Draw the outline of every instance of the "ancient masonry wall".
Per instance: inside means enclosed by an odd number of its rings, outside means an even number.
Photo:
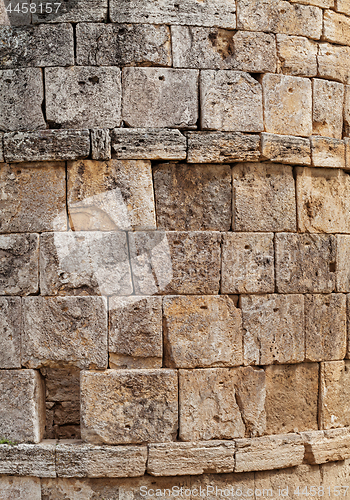
[[[152,499],[157,489],[168,498],[201,498],[280,497],[299,499],[301,494],[332,499],[350,496],[350,398],[350,0],[157,0],[68,0],[54,14],[25,9],[6,15],[7,0],[1,7],[0,60],[0,443],[0,499],[10,500]]]

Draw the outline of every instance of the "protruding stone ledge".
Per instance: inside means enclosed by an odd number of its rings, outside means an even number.
[[[342,460],[350,458],[350,428],[342,428],[336,429],[322,431],[306,432],[301,433],[305,448],[305,461],[310,464],[319,464]]]
[[[6,444],[0,446],[0,475],[6,475],[27,476],[53,478],[56,477],[55,455],[56,453],[56,440],[45,440],[39,444],[19,444],[14,446]]]

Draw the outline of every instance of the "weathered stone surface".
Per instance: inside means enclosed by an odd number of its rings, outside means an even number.
[[[348,84],[350,83],[350,48],[326,43],[321,43],[319,46],[317,59],[318,63],[318,75],[323,78],[339,81]]]
[[[91,128],[113,128],[121,125],[121,70],[116,67],[74,67],[66,68],[45,68],[45,96],[46,118],[49,124],[54,124],[56,128],[78,129]]]
[[[72,366],[67,366],[63,368],[56,368],[44,367],[40,370],[45,379],[46,397],[46,401],[53,402],[79,402],[80,394],[80,370]]]
[[[333,8],[336,0],[289,0],[293,3],[297,3],[307,5],[312,5],[317,6],[323,8]]]
[[[242,326],[242,315],[240,309],[236,308],[232,300],[227,296],[182,296],[178,297],[167,297],[163,299],[165,365],[169,367],[186,368],[225,366],[229,367],[241,365],[243,361],[242,344],[243,331]]]
[[[350,5],[349,0],[336,0],[336,11],[339,12],[343,13],[347,15],[350,15]]]
[[[109,300],[109,340],[108,344],[109,354],[109,366],[113,368],[162,368],[163,345],[162,332],[162,301],[161,297],[148,297],[132,296],[130,297],[111,297]]]
[[[4,476],[0,478],[1,500],[10,500],[14,499],[19,500],[41,500],[41,486],[39,478],[27,477],[18,477]]]
[[[260,435],[264,433],[266,424],[265,409],[265,374],[263,370],[257,370],[250,367],[232,369],[220,368],[185,370],[179,370],[179,390],[180,422],[179,439],[185,441],[220,439],[231,439],[239,437]]]
[[[108,0],[89,0],[88,3],[84,0],[68,0],[63,3],[56,12],[56,5],[53,9],[52,13],[43,12],[42,14],[38,12],[32,16],[33,23],[43,23],[54,22],[52,23],[65,22],[75,23],[84,22],[101,22],[107,20],[108,6]]]
[[[274,293],[274,256],[273,233],[227,233],[223,235],[221,293],[227,294],[242,293]]]
[[[348,171],[350,168],[350,138],[346,138],[346,136],[343,140],[345,144],[345,167]]]
[[[81,411],[82,439],[93,444],[119,444],[153,442],[164,442],[173,440],[176,435],[178,422],[178,384],[176,370],[143,370],[109,370],[105,372],[84,371],[81,375]]]
[[[43,66],[67,66],[74,65],[74,48],[73,29],[70,24],[47,25],[43,24],[37,26],[14,27],[6,26],[0,26],[1,55],[0,68],[7,69],[30,66],[38,67]]]
[[[165,294],[215,294],[219,293],[220,281],[221,252],[220,248],[221,236],[219,232],[204,231],[200,232],[158,232],[137,232],[129,233],[129,243],[134,286],[136,294],[151,295],[158,293]]]
[[[267,436],[251,439],[240,439],[236,440],[235,468],[235,472],[259,471],[275,469],[282,469],[302,464],[304,455],[303,439],[298,434],[283,434],[274,436]]]
[[[336,271],[336,276],[337,292],[350,292],[350,272],[349,268],[350,250],[350,235],[341,235],[336,235],[337,240]]]
[[[235,498],[237,491],[239,497],[241,491],[243,496],[251,496],[254,492],[254,473],[247,473],[243,474],[237,473],[232,473],[230,474],[211,474],[191,477],[191,488],[198,491],[197,495],[205,493],[208,500],[214,500],[219,495],[224,498],[224,494],[228,498]],[[196,492],[195,490],[194,493],[193,498],[195,498]]]
[[[15,446],[6,444],[0,446],[0,474],[16,475],[21,476],[44,477],[56,478],[55,465],[55,440],[46,440],[38,444],[19,444]]]
[[[334,236],[330,235],[313,234],[295,234],[281,233],[275,235],[276,255],[276,279],[277,291],[280,293],[330,293],[334,291],[335,287],[335,270],[336,244]]]
[[[4,153],[7,162],[37,162],[57,160],[61,161],[66,160],[73,160],[88,157],[90,153],[90,139],[88,130],[44,130],[33,132],[12,132],[4,134]],[[56,162],[50,169],[51,171],[55,168],[60,165]]]
[[[229,165],[194,165],[168,163],[154,166],[153,175],[157,220],[157,228],[172,231],[198,231],[202,230],[225,231],[230,230],[232,214],[231,209],[232,200],[231,169]]]
[[[344,121],[344,135],[349,136],[350,134],[350,86],[346,84],[345,89],[344,110],[343,109]]]
[[[320,424],[322,429],[329,429],[350,426],[350,421],[349,411],[350,407],[350,390],[349,386],[350,370],[350,360],[343,361],[328,361],[321,364],[320,379]]]
[[[332,137],[338,139],[342,139],[343,119],[344,89],[344,84],[318,79],[313,79],[313,134],[323,136]]]
[[[6,6],[3,1],[0,5],[0,24],[4,26],[9,26],[10,24],[9,17],[8,19],[8,14],[6,10]]]
[[[122,118],[129,127],[180,128],[196,128],[198,117],[198,70],[187,70],[163,68],[124,68],[122,73],[123,101],[123,107]]]
[[[276,34],[277,52],[279,60],[279,65],[283,73],[287,75],[297,76],[312,77],[317,75],[317,64],[318,44],[305,37],[297,36],[289,36],[282,34]]]
[[[262,78],[264,109],[265,130],[270,133],[303,136],[310,136],[312,132],[312,97],[311,80],[298,77],[281,75],[265,74]]]
[[[77,39],[77,64],[84,66],[125,66],[144,65],[171,66],[172,62],[170,36],[170,30],[168,26],[161,25],[156,26],[148,24],[103,24],[81,23],[77,25],[76,33]]]
[[[80,405],[79,401],[69,402],[71,401],[59,402],[50,402],[46,401],[46,422],[45,437],[52,439],[80,439]]]
[[[350,21],[349,17],[339,13],[330,10],[326,10],[324,13],[324,22],[323,35],[325,40],[334,43],[342,45],[350,45]]]
[[[12,4],[12,9],[8,9],[4,14],[2,8],[8,8],[11,3],[11,0],[2,0],[0,8],[0,19],[1,25],[20,26],[27,26],[31,24],[31,20],[32,16],[28,7],[28,12],[26,13],[23,12],[20,5],[15,12],[15,6],[16,5]]]
[[[295,432],[318,429],[317,416],[318,418],[318,375],[319,367],[317,363],[303,363],[292,365],[273,365],[265,367],[266,381],[266,400],[265,404],[266,412],[266,434],[272,434]]]
[[[291,166],[263,163],[243,163],[234,166],[232,170],[233,196],[233,226],[236,231],[296,231],[296,225],[295,189],[294,185],[293,170]]]
[[[290,164],[291,165],[311,165],[311,149],[310,140],[307,138],[261,133],[262,151],[262,157],[273,162]]]
[[[3,140],[4,133],[0,133],[0,162],[4,162]]]
[[[0,235],[0,250],[1,254],[0,269],[0,295],[28,295],[38,293],[39,285],[39,238],[37,234],[15,234],[11,235]]]
[[[314,136],[310,138],[311,140],[312,165],[316,167],[341,168],[345,168],[345,145],[344,141],[325,137],[320,137]]]
[[[186,139],[179,130],[165,129],[134,129],[121,128],[115,129],[111,132],[112,138],[112,150],[114,158],[125,159],[133,159],[156,160],[164,159],[171,160],[180,160],[186,158],[186,149],[187,143]]]
[[[147,230],[156,229],[151,163],[147,161],[123,160],[111,160],[106,162],[86,160],[86,161],[68,163],[68,207],[71,226],[75,231],[92,230],[106,231],[125,230]]]
[[[25,69],[10,69],[0,71],[0,130],[7,131],[17,131],[45,129],[46,125],[42,110],[42,104],[44,96],[43,91],[43,85],[42,70],[38,68],[27,68]]]
[[[319,464],[334,461],[344,460],[350,457],[350,439],[349,428],[344,429],[334,429],[322,431],[306,432],[301,433],[304,442],[305,450],[305,459],[308,463],[315,464]]]
[[[0,436],[11,441],[22,442],[32,442],[37,443],[42,440],[45,428],[45,394],[44,385],[40,376],[39,372],[32,370],[0,370]]]
[[[295,500],[299,497],[297,492],[309,491],[312,485],[311,491],[316,491],[321,493],[322,489],[318,489],[322,484],[320,471],[318,466],[302,464],[296,467],[273,471],[259,472],[255,473],[255,490],[276,497],[277,495],[282,496],[286,496],[291,500]]]
[[[220,70],[218,71],[210,70],[201,71],[200,80],[201,127],[204,129],[210,129],[228,131],[259,132],[263,130],[263,120],[262,91],[261,84],[247,73],[236,71],[232,71]]]
[[[95,129],[91,131],[91,150],[92,150],[91,154],[93,160],[107,160],[111,159],[111,141],[110,134],[108,129]]]
[[[72,365],[82,369],[86,368],[107,368],[108,361],[107,346],[107,310],[106,299],[101,297],[29,297],[23,300],[23,308],[24,332],[22,338],[22,364],[30,368],[38,368],[46,366],[57,367],[64,365]]]
[[[21,297],[0,297],[0,368],[1,369],[21,368],[21,346],[22,324],[22,320]]]
[[[188,142],[188,148],[187,163],[229,163],[237,161],[257,161],[260,157],[260,135],[242,134],[238,132],[209,132],[202,131],[198,132],[187,132]]]

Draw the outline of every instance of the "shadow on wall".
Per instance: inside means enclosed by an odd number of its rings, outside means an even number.
[[[22,26],[34,24],[42,22],[53,22],[78,6],[79,0],[59,0],[55,1],[37,0],[0,0],[0,25],[15,26]]]

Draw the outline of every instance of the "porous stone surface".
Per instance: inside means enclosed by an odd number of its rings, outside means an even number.
[[[66,366],[62,368],[43,367],[40,370],[45,379],[46,397],[46,401],[53,402],[69,402],[74,403],[79,402],[80,394],[80,370],[73,366]]]
[[[350,235],[342,235],[338,234],[336,237],[337,248],[336,263],[337,261],[336,270],[336,287],[338,292],[346,292],[350,291],[350,274],[348,265],[350,256]]]
[[[10,500],[14,499],[19,500],[26,500],[30,498],[32,500],[41,500],[41,486],[39,478],[25,477],[17,477],[5,476],[0,478],[1,500]]]
[[[101,22],[107,20],[108,8],[108,0],[89,0],[88,4],[85,0],[68,0],[56,11],[56,5],[52,10],[51,14],[47,8],[43,13],[38,12],[32,15],[32,19],[34,23],[44,23],[53,22],[51,23],[64,22],[76,23],[83,22]]]
[[[93,160],[107,160],[111,159],[111,139],[110,134],[108,129],[95,129],[91,131],[91,156]]]
[[[349,426],[350,419],[349,416],[349,384],[350,360],[343,360],[341,361],[328,361],[321,363],[320,378],[320,424],[322,429],[329,429]]]
[[[321,486],[322,482],[321,477],[321,473],[318,466],[302,464],[297,466],[280,470],[257,472],[255,475],[255,489],[260,492],[275,492],[275,494],[287,495],[294,500],[298,496],[298,492],[307,491],[312,484],[313,488],[312,491],[322,492]]]
[[[0,445],[0,474],[9,475],[52,478],[56,477],[55,464],[55,450],[56,440],[45,440],[38,444],[17,444],[16,446],[7,444]]]
[[[301,433],[304,442],[305,450],[305,458],[308,463],[314,464],[318,464],[342,460],[346,459],[350,457],[350,437],[348,428],[344,428],[340,429],[334,429],[321,431],[305,432]]]
[[[344,135],[349,137],[350,133],[350,87],[349,85],[345,85],[345,90],[344,111],[343,110],[344,117]]]
[[[349,17],[339,13],[329,10],[324,11],[324,22],[323,35],[325,40],[336,44],[345,45],[350,45],[350,21]]]
[[[338,12],[343,13],[347,15],[350,15],[350,9],[349,0],[336,0],[336,9],[334,9]]]
[[[319,77],[333,80],[348,84],[350,83],[350,71],[349,67],[350,59],[350,47],[325,43],[320,43],[318,49],[318,54],[317,58],[318,66],[318,71]]]
[[[21,368],[21,346],[22,324],[22,320],[21,297],[0,297],[0,329],[1,333],[0,340],[0,369],[4,369]]]
[[[332,137],[338,139],[342,139],[343,117],[344,89],[344,84],[318,79],[313,79],[313,134],[321,136]]]
[[[311,140],[312,166],[317,167],[345,168],[345,145],[344,141],[332,138],[312,136]]]
[[[318,45],[317,43],[302,36],[290,36],[282,34],[277,34],[276,37],[277,49],[277,53],[279,60],[279,64],[283,74],[295,76],[313,77],[317,75],[317,63]]]
[[[261,145],[262,157],[272,162],[280,163],[284,163],[292,165],[311,165],[311,148],[310,141],[308,138],[262,133],[261,136]]]

